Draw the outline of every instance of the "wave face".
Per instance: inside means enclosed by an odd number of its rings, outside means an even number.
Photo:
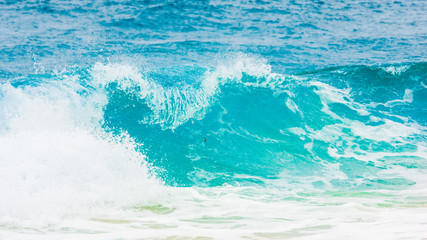
[[[93,134],[102,140],[126,136],[131,139],[139,160],[150,165],[153,173],[170,186],[218,186],[229,184],[238,186],[304,184],[325,188],[340,188],[371,189],[397,187],[406,188],[418,182],[406,173],[425,168],[426,94],[426,63],[397,66],[372,67],[360,66],[336,68],[292,76],[273,73],[270,66],[265,60],[246,55],[239,55],[214,68],[208,68],[195,65],[146,70],[124,63],[96,64],[91,68],[76,70],[55,76],[39,76],[43,79],[23,79],[2,85],[2,132],[9,138],[11,133],[18,134],[15,140],[19,142],[19,134],[41,135],[61,133],[66,138],[80,131],[83,136]],[[42,148],[36,151],[48,152]]]
[[[347,1],[333,2],[281,1],[277,2],[251,1],[224,2],[206,1],[52,1],[0,1],[0,239],[304,239],[426,239],[427,173],[427,70],[425,40],[426,1]]]
[[[92,70],[95,80],[103,79],[102,85],[108,97],[108,103],[105,107],[103,127],[117,134],[125,132],[142,145],[141,149],[148,155],[148,162],[159,169],[158,174],[168,184],[175,186],[219,186],[224,184],[241,185],[262,185],[307,182],[315,186],[364,189],[393,187],[397,186],[405,188],[416,183],[409,176],[385,174],[395,168],[415,169],[424,168],[425,144],[425,67],[424,63],[400,66],[370,67],[360,66],[332,69],[295,76],[287,76],[273,73],[265,61],[246,56],[239,56],[213,69],[206,69],[198,66],[157,69],[144,73],[127,65],[119,64],[96,65]],[[179,79],[166,84],[162,79]],[[395,69],[406,69],[396,74]]]

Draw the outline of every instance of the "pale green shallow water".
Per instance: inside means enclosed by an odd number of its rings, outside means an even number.
[[[223,187],[211,189],[164,189],[161,199],[154,200],[151,204],[130,206],[114,212],[111,208],[83,214],[86,217],[73,218],[52,224],[29,227],[2,225],[4,237],[8,239],[30,238],[35,239],[73,239],[77,238],[92,239],[320,239],[364,238],[397,239],[401,238],[422,239],[425,235],[425,212],[427,199],[415,196],[409,198],[414,192],[405,194],[409,197],[396,196],[391,192],[331,192],[307,194],[295,191],[286,193],[273,190],[246,188]]]

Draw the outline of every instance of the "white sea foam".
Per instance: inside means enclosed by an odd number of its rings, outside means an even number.
[[[411,66],[409,65],[404,65],[402,66],[393,66],[383,67],[382,69],[387,72],[393,75],[399,76],[400,75],[410,69]]]
[[[337,119],[341,119],[341,117],[335,113],[330,110],[328,104],[333,103],[340,103],[345,105],[351,109],[357,112],[359,115],[364,116],[370,115],[368,109],[363,105],[353,101],[350,95],[351,89],[347,88],[348,89],[339,89],[325,83],[320,82],[316,81],[312,81],[309,85],[314,86],[317,88],[315,91],[319,96],[323,105],[322,111],[328,114]]]
[[[382,236],[388,239],[402,239],[406,238],[421,239],[427,236],[425,229],[425,203],[414,198],[410,202],[390,192],[334,192],[315,194],[305,197],[301,197],[301,192],[297,190],[284,191],[272,189],[226,187],[200,189],[192,188],[182,188],[168,189],[174,194],[160,200],[154,205],[147,205],[126,215],[112,216],[107,214],[90,219],[73,219],[59,223],[49,228],[35,230],[28,230],[24,233],[10,231],[0,234],[9,239],[73,239],[77,238],[94,239],[115,239],[119,238],[136,239],[144,238],[153,239],[179,238],[236,239],[246,238],[255,239],[285,239],[289,238],[312,239],[324,238],[329,239],[357,239],[361,238],[371,239]]]
[[[319,96],[323,106],[322,111],[339,121],[335,124],[327,125],[321,130],[314,133],[313,138],[329,142],[335,141],[338,136],[345,136],[349,134],[343,134],[342,129],[346,128],[350,129],[353,136],[358,136],[364,139],[374,140],[378,142],[382,141],[389,142],[403,141],[411,136],[422,134],[424,128],[415,123],[399,123],[386,118],[381,118],[372,116],[368,106],[376,106],[380,103],[373,103],[366,105],[354,101],[350,93],[350,89],[343,90],[335,88],[327,84],[318,82],[312,82],[309,84],[317,88],[315,91]],[[380,124],[370,125],[363,123],[359,120],[351,119],[341,116],[331,110],[329,105],[332,103],[337,103],[342,104],[355,111],[361,116],[369,116],[375,122],[383,122]],[[386,106],[391,106],[397,104],[412,103],[412,91],[407,89],[403,98],[403,100],[397,100],[389,101],[384,104]]]
[[[33,227],[54,223],[65,217],[82,217],[90,215],[93,211],[105,211],[105,209],[119,209],[148,199],[162,188],[149,174],[144,162],[144,155],[136,151],[134,142],[126,135],[114,137],[102,131],[99,125],[102,119],[102,109],[99,108],[105,100],[101,95],[94,94],[83,98],[67,83],[60,84],[59,82],[40,86],[14,87],[7,83],[0,85],[0,196],[0,225]]]
[[[311,81],[308,85],[315,86],[314,92],[319,96],[322,106],[322,111],[335,120],[318,130],[313,130],[309,126],[305,126],[302,130],[296,131],[293,129],[287,129],[297,135],[303,135],[304,139],[313,140],[305,144],[310,152],[313,147],[314,141],[321,141],[329,144],[327,152],[329,156],[338,160],[349,159],[356,161],[372,162],[389,170],[395,170],[392,175],[387,175],[385,171],[379,171],[373,175],[373,179],[402,178],[414,181],[418,186],[422,181],[420,176],[426,176],[424,168],[411,169],[412,174],[406,174],[409,172],[398,165],[403,164],[413,158],[419,159],[421,166],[427,158],[427,150],[424,142],[418,139],[425,134],[426,129],[418,124],[410,121],[406,118],[401,116],[392,116],[395,118],[402,119],[402,122],[389,119],[390,114],[386,114],[383,118],[372,115],[373,108],[381,104],[387,107],[392,107],[398,104],[408,104],[412,102],[412,91],[407,89],[403,98],[383,103],[376,103],[364,104],[354,101],[351,94],[351,89],[338,89],[327,84],[315,81]],[[342,179],[345,174],[339,165],[325,161],[320,161],[324,169],[323,179],[318,179],[327,185],[330,180]],[[361,119],[351,119],[332,110],[331,104],[341,104],[346,106],[362,117],[369,116],[370,121],[366,122]],[[384,162],[385,158],[392,159],[399,159],[392,164],[390,161]],[[360,179],[353,182],[354,185],[362,184],[364,180]],[[391,151],[390,148],[399,149],[404,148],[409,145],[408,150],[399,150]],[[309,185],[316,180],[309,179],[306,184]],[[384,142],[388,147],[384,148],[380,147]],[[370,179],[367,174],[364,179]]]

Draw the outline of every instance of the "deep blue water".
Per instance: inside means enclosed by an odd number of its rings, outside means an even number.
[[[257,54],[267,59],[276,72],[296,73],[310,69],[321,69],[332,66],[370,65],[425,61],[426,47],[427,4],[422,1],[276,1],[272,2],[256,1],[101,1],[1,1],[0,10],[1,33],[0,44],[0,53],[1,78],[6,79],[17,76],[24,76],[34,72],[33,67],[34,63],[41,64],[45,71],[60,70],[66,66],[78,65],[86,68],[97,61],[130,58],[139,63],[168,66],[178,66],[195,64],[212,65],[212,60],[226,53],[240,52]]]

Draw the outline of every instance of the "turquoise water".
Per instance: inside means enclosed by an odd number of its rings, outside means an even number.
[[[94,3],[87,1],[2,1],[0,5],[0,200],[0,238],[11,239],[201,239],[290,239],[340,239],[345,238],[426,239],[427,187],[427,108],[426,17],[427,5],[424,1],[330,2],[316,1],[242,2],[190,1],[186,2],[108,1]]]

